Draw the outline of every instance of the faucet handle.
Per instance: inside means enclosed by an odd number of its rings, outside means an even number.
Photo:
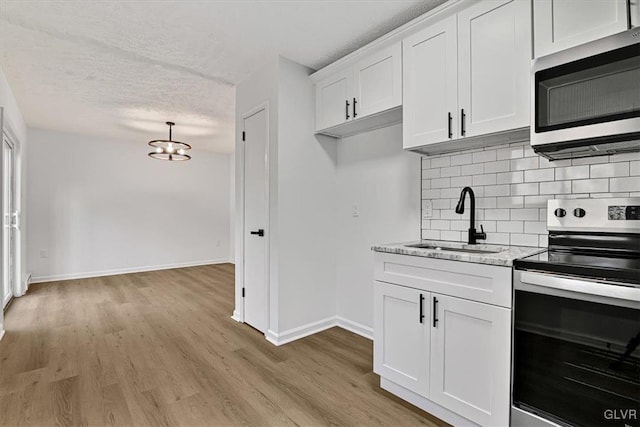
[[[481,223],[480,226],[481,232],[479,233],[477,233],[477,239],[485,240],[486,238],[486,233],[484,231],[483,226]]]

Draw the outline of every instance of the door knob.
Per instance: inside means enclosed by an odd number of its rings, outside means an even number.
[[[257,235],[261,237],[265,236],[264,235],[264,229],[260,229],[256,231],[251,231],[250,234],[253,235]]]

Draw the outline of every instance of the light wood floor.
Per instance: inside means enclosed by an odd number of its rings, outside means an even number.
[[[233,266],[227,264],[31,285],[27,296],[15,300],[6,312],[5,322],[6,334],[0,345],[0,425],[151,425],[155,426],[246,425],[390,425],[443,425],[440,421],[392,396],[378,387],[379,378],[372,373],[372,342],[337,328],[279,347],[269,344],[258,331],[229,319],[233,309]]]

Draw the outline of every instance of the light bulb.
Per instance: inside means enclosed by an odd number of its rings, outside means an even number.
[[[174,152],[174,148],[172,144],[170,142],[167,146],[166,152],[167,151],[168,153],[172,153]]]
[[[177,154],[182,155],[186,154],[185,153],[185,150],[183,149],[178,149],[177,152]]]
[[[155,152],[159,154],[163,152],[163,149],[161,147],[157,147],[155,151]]]

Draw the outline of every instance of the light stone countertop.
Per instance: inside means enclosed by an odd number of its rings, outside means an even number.
[[[521,258],[543,252],[547,248],[485,244],[470,245],[466,243],[449,241],[429,240],[400,243],[374,245],[371,249],[376,252],[382,252],[402,255],[417,256],[447,260],[511,267],[515,259]],[[489,253],[480,253],[448,251],[447,248],[457,249],[455,248],[491,251],[500,251]],[[429,245],[442,249],[414,247],[415,245]]]

